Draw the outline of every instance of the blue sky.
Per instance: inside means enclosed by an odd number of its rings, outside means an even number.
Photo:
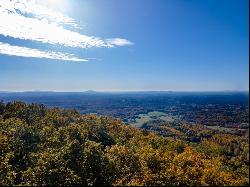
[[[43,90],[66,91],[102,90],[111,91],[156,90],[191,91],[244,90],[249,90],[248,84],[249,70],[249,0],[113,0],[46,0],[42,1],[36,0],[24,0],[4,1],[0,0],[0,90],[13,91]]]

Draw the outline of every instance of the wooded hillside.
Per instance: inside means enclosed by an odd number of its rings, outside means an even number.
[[[149,131],[135,128],[124,124],[121,120],[103,116],[89,115],[82,115],[74,110],[64,110],[56,108],[47,108],[42,105],[33,104],[29,105],[21,102],[4,103],[0,101],[0,185],[249,185],[249,136],[244,137],[226,134],[211,134],[205,137],[198,143],[189,142],[182,139],[161,136]],[[200,133],[199,127],[186,127],[188,133]]]

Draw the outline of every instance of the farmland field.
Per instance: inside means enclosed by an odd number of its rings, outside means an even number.
[[[137,118],[134,121],[133,120],[131,125],[137,127],[141,127],[145,124],[152,121],[159,121],[172,122],[174,121],[174,117],[170,116],[163,112],[153,111],[154,112],[150,112],[146,114],[139,114]]]

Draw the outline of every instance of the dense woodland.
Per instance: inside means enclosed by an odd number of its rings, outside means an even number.
[[[47,108],[43,105],[33,104],[26,104],[22,102],[13,102],[5,104],[0,101],[0,185],[249,185],[249,139],[248,132],[244,135],[229,134],[212,130],[199,125],[180,124],[174,128],[169,124],[159,126],[164,135],[154,133],[152,127],[145,129],[139,129],[124,124],[121,120],[109,117],[92,115],[82,115],[75,110],[65,110],[57,108]],[[197,141],[193,139],[199,137]]]

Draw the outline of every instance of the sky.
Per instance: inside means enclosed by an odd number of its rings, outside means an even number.
[[[243,0],[110,0],[0,0],[0,91],[31,91],[35,90],[48,91],[83,91],[87,90],[106,91],[149,91],[153,90],[182,91],[249,91],[249,0]]]

